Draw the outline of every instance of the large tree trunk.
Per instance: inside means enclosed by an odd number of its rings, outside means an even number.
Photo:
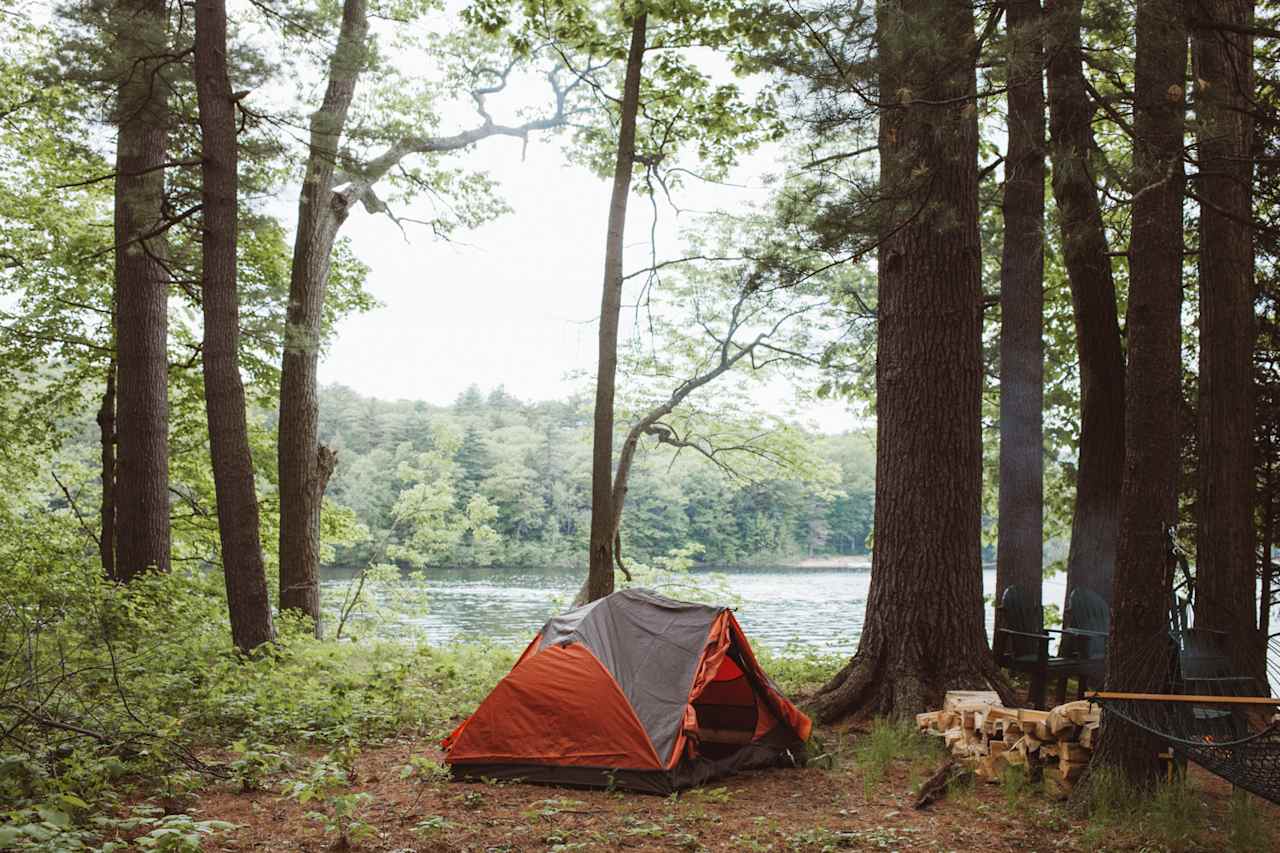
[[[1182,252],[1183,242],[1182,209],[1184,182],[1182,162],[1187,42],[1182,0],[1140,0],[1137,6],[1134,134],[1134,194],[1130,252],[1130,284],[1127,323],[1129,378],[1125,412],[1126,447],[1120,509],[1120,530],[1106,671],[1107,689],[1138,692],[1164,692],[1167,658],[1159,653],[1167,644],[1168,609],[1172,577],[1168,531],[1176,522],[1180,460]],[[1114,715],[1105,715],[1103,743],[1093,758],[1098,765],[1114,767],[1136,786],[1150,786],[1158,778],[1158,744],[1149,736]]]
[[[260,540],[258,505],[247,429],[244,391],[239,370],[239,313],[237,285],[238,159],[235,106],[227,70],[227,20],[225,0],[197,0],[195,8],[195,72],[202,151],[201,194],[203,222],[202,258],[203,358],[206,408],[222,558],[233,643],[242,651],[248,651],[275,637]]]
[[[1043,86],[1042,16],[1039,0],[1011,0],[1007,9],[1009,93],[1008,98],[1009,135],[1003,205],[1004,238],[1001,273],[999,523],[997,559],[997,599],[1010,584],[1025,588],[1036,605],[1041,604],[1043,516],[1043,266],[1045,194],[1045,104]]]
[[[168,466],[167,327],[168,276],[164,263],[164,206],[168,113],[165,84],[157,78],[169,52],[165,0],[133,0],[121,3],[117,13],[118,38],[127,59],[116,108],[117,138],[114,229],[117,357],[116,578],[127,581],[147,569],[168,571],[170,539]]]
[[[299,201],[298,225],[293,255],[282,370],[278,452],[280,499],[280,607],[307,615],[320,635],[319,566],[319,523],[324,490],[337,458],[318,442],[318,403],[316,373],[325,298],[334,240],[349,211],[341,197],[333,192],[338,147],[359,75],[364,67],[368,26],[366,0],[346,0],[337,45],[331,58],[328,82],[322,105],[311,117],[309,158]]]
[[[614,402],[616,379],[618,330],[621,307],[625,221],[635,159],[635,139],[641,77],[646,35],[646,14],[642,11],[633,19],[621,108],[616,165],[608,220],[602,305],[599,323],[599,346],[594,421],[592,467],[592,513],[588,572],[585,601],[593,601],[611,593],[614,589],[613,458]]]
[[[877,412],[875,535],[870,591],[859,649],[848,665],[820,691],[813,704],[819,720],[831,721],[847,714],[905,715],[940,705],[946,689],[983,686],[998,681],[984,632],[980,546],[981,451],[980,420],[981,381],[980,246],[978,228],[977,122],[972,4],[962,0],[910,0],[878,6],[879,90],[887,103],[880,113],[880,194],[884,200],[878,253]]]
[[[99,427],[102,492],[101,496],[99,550],[104,574],[109,578],[115,578],[115,507],[114,496],[116,471],[115,450],[116,366],[114,356],[108,364],[105,387],[99,411],[96,418]]]
[[[1255,340],[1251,176],[1253,57],[1251,35],[1199,26],[1192,31],[1199,171],[1196,186],[1200,198],[1199,458],[1196,567],[1196,625],[1230,632],[1238,671],[1262,674],[1266,668],[1254,632],[1255,603],[1253,485],[1254,344]],[[1253,0],[1203,0],[1196,8],[1198,22],[1249,27],[1253,18]]]
[[[1118,535],[1118,514],[1124,452],[1125,367],[1118,322],[1116,294],[1101,213],[1089,161],[1094,145],[1091,127],[1093,107],[1086,91],[1081,46],[1081,0],[1049,0],[1047,37],[1048,83],[1053,189],[1073,303],[1080,371],[1080,434],[1074,511],[1067,572],[1067,588],[1084,585],[1110,601]]]

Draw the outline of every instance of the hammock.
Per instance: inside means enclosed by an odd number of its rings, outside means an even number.
[[[1100,703],[1106,710],[1168,743],[1176,754],[1199,765],[1238,787],[1280,805],[1280,716],[1273,713],[1280,699],[1272,697],[1194,695],[1105,692],[1090,692],[1087,697]]]
[[[1195,577],[1171,529],[1169,536],[1172,598],[1167,631],[1150,639],[1142,653],[1149,659],[1135,669],[1151,674],[1178,693],[1120,692],[1117,686],[1109,685],[1110,690],[1085,694],[1110,713],[1166,742],[1179,758],[1192,761],[1242,789],[1280,805],[1280,698],[1257,694],[1273,692],[1267,683],[1280,686],[1280,634],[1269,637],[1264,682],[1233,670],[1225,632],[1194,627],[1191,616],[1196,598]]]

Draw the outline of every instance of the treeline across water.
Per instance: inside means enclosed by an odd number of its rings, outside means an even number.
[[[340,542],[326,558],[330,565],[350,568],[384,560],[411,566],[440,565],[581,566],[587,555],[591,501],[591,402],[584,398],[526,403],[498,388],[486,393],[473,385],[450,406],[436,406],[420,401],[386,401],[362,396],[344,386],[326,386],[320,396],[321,442],[337,452],[337,465],[327,490],[333,538]],[[697,560],[716,565],[786,561],[808,556],[866,554],[872,516],[874,485],[874,433],[854,431],[839,435],[810,435],[815,465],[775,471],[772,475],[732,476],[696,454],[653,451],[639,457],[631,478],[622,538],[623,557],[642,562],[694,544]]]

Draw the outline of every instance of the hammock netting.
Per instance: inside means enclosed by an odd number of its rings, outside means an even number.
[[[1097,698],[1104,709],[1165,741],[1179,757],[1192,761],[1236,786],[1280,805],[1280,725],[1274,720],[1275,708],[1266,705],[1189,702],[1181,700]]]
[[[1109,685],[1105,694],[1094,698],[1107,711],[1167,743],[1178,757],[1193,762],[1242,789],[1280,805],[1280,701],[1271,702],[1268,682],[1234,673],[1225,650],[1225,634],[1181,626],[1151,643],[1151,655],[1160,657],[1149,661],[1146,672],[1165,672],[1165,688],[1156,693],[1135,689],[1145,699],[1105,695],[1124,692],[1124,688]],[[1269,643],[1266,676],[1270,684],[1280,684],[1280,635]]]

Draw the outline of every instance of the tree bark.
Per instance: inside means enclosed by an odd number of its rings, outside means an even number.
[[[1200,233],[1199,276],[1200,303],[1198,408],[1199,490],[1197,506],[1196,625],[1229,632],[1232,652],[1240,672],[1265,673],[1265,656],[1259,657],[1255,623],[1255,553],[1253,441],[1254,385],[1255,297],[1251,186],[1253,63],[1252,37],[1246,34],[1201,26],[1192,30],[1192,52],[1197,86],[1195,103],[1199,160]],[[1224,23],[1246,27],[1253,21],[1253,0],[1199,0],[1196,18],[1209,25]]]
[[[225,0],[196,0],[194,59],[201,142],[202,263],[203,359],[206,408],[222,558],[233,644],[245,653],[275,637],[260,540],[258,504],[246,420],[245,398],[239,367],[239,309],[237,285],[238,161],[236,110],[227,69],[227,18]]]
[[[128,0],[117,11],[118,38],[125,55],[126,78],[121,82],[118,99],[114,229],[117,363],[117,465],[115,491],[116,577],[124,582],[149,569],[168,571],[170,540],[168,469],[167,320],[168,275],[164,265],[165,169],[169,113],[164,82],[158,78],[168,47],[166,3],[161,0]]]
[[[1183,242],[1182,206],[1184,185],[1182,158],[1186,72],[1187,36],[1182,0],[1138,0],[1136,32],[1133,199],[1127,324],[1129,375],[1125,412],[1126,447],[1120,507],[1120,529],[1106,672],[1108,690],[1161,693],[1166,687],[1168,613],[1172,578],[1168,532],[1176,522],[1180,461],[1182,252]],[[1158,779],[1158,745],[1150,736],[1114,715],[1105,715],[1103,742],[1093,759],[1098,765],[1114,767],[1135,786],[1150,787]]]
[[[319,591],[320,515],[324,491],[337,455],[319,444],[316,372],[324,306],[334,240],[349,211],[345,198],[333,192],[338,149],[359,75],[364,67],[368,26],[366,0],[345,0],[338,41],[330,62],[328,82],[321,106],[311,117],[309,157],[299,201],[298,225],[293,255],[282,370],[278,454],[280,498],[280,610],[294,610],[310,618],[317,636],[321,633]]]
[[[99,548],[101,562],[106,578],[115,579],[115,501],[114,497],[116,469],[115,451],[116,365],[113,357],[108,364],[105,387],[99,411],[96,418],[99,427],[102,493],[101,498]]]
[[[614,590],[613,457],[614,408],[617,364],[617,348],[623,279],[623,246],[627,208],[635,159],[635,140],[643,57],[645,48],[647,15],[642,11],[633,19],[621,106],[617,154],[607,229],[604,280],[599,332],[599,345],[594,420],[592,466],[592,513],[586,601],[594,601],[609,594]]]
[[[848,715],[906,715],[940,705],[946,690],[1000,683],[987,647],[983,617],[980,545],[981,453],[981,312],[974,31],[972,5],[962,0],[906,0],[876,7],[881,109],[879,135],[881,216],[878,254],[877,411],[875,530],[871,583],[863,630],[856,656],[817,695],[812,708],[822,722]]]
[[[1023,587],[1037,606],[1041,603],[1043,522],[1043,344],[1042,340],[1045,188],[1045,104],[1043,86],[1042,14],[1039,0],[1011,0],[1007,8],[1009,93],[1008,98],[1008,144],[1003,209],[1004,237],[1001,272],[999,519],[997,559],[997,599],[1010,584]]]
[[[1047,37],[1048,83],[1053,190],[1073,303],[1080,371],[1080,432],[1075,501],[1067,573],[1067,589],[1084,585],[1110,602],[1117,547],[1119,498],[1124,455],[1125,366],[1119,327],[1115,287],[1102,218],[1088,156],[1095,146],[1091,127],[1093,107],[1086,92],[1081,45],[1082,0],[1049,0]]]

